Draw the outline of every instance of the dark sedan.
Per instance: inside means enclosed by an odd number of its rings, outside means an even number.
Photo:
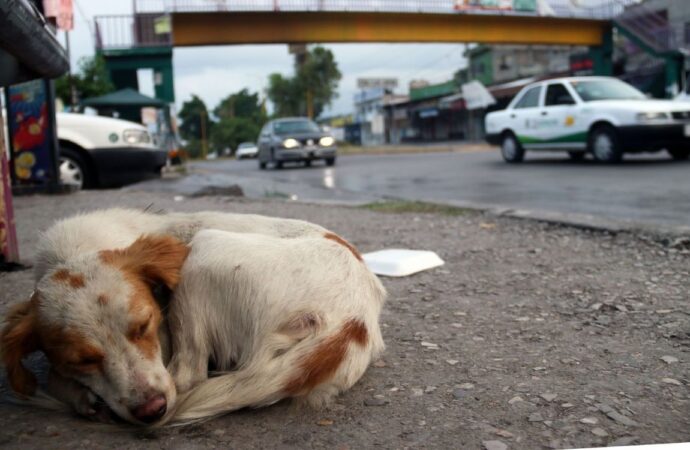
[[[265,169],[270,162],[276,168],[281,168],[285,162],[299,162],[309,166],[315,160],[324,160],[328,166],[333,166],[336,161],[337,148],[335,139],[329,134],[321,130],[318,125],[308,118],[284,118],[270,121],[263,128],[260,135],[258,144],[259,150],[258,160],[260,169]]]

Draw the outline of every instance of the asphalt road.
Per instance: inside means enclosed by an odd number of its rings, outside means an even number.
[[[147,186],[153,190],[171,190],[182,194],[194,192],[203,186],[238,183],[249,197],[290,197],[302,200],[318,200],[356,202],[389,197],[430,201],[462,205],[586,215],[627,222],[674,227],[690,226],[690,162],[674,162],[664,153],[641,156],[628,156],[623,164],[614,166],[601,165],[591,160],[575,163],[560,153],[529,155],[522,165],[508,165],[502,161],[497,151],[390,155],[341,156],[333,169],[316,162],[311,168],[295,165],[279,170],[259,171],[255,160],[217,160],[192,164],[192,175],[173,183],[157,181]]]

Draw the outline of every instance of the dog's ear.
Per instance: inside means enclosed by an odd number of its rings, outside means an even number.
[[[13,390],[20,394],[27,396],[32,395],[36,388],[36,379],[33,374],[26,369],[22,363],[23,357],[38,350],[37,321],[38,294],[34,293],[31,300],[16,305],[7,313],[6,324],[0,336],[0,350],[7,373],[8,380]]]
[[[181,269],[190,249],[182,242],[170,236],[143,236],[128,247],[121,250],[110,250],[101,252],[101,259],[108,263],[112,263],[141,275],[144,279],[153,284],[162,283],[170,289],[174,289],[179,282]]]

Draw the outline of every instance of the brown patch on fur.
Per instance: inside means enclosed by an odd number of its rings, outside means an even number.
[[[109,302],[109,299],[107,295],[103,294],[102,294],[97,297],[98,304],[102,306],[106,306]]]
[[[352,319],[345,323],[339,332],[329,337],[319,344],[314,351],[302,360],[299,372],[285,385],[284,390],[288,395],[304,395],[333,376],[345,357],[350,344],[353,341],[362,347],[366,344],[368,333],[364,324],[358,320]]]
[[[128,340],[138,347],[143,356],[150,360],[154,359],[157,355],[160,348],[160,344],[157,332],[161,321],[161,313],[160,308],[153,297],[150,288],[140,279],[134,274],[129,273],[125,276],[134,291],[129,300],[128,311],[129,327],[127,333]]]
[[[98,347],[90,343],[86,337],[80,333],[71,329],[60,328],[52,326],[42,326],[38,333],[42,348],[53,367],[60,373],[66,376],[73,374],[86,374],[103,371],[104,351]]]
[[[324,235],[325,238],[333,241],[347,248],[359,261],[363,261],[362,257],[358,250],[354,246],[344,239],[336,234],[329,232]]]
[[[11,387],[16,392],[25,396],[32,395],[36,388],[36,380],[33,374],[26,369],[22,363],[23,357],[37,350],[39,343],[37,333],[37,316],[36,311],[38,303],[38,294],[34,293],[31,300],[16,305],[10,309],[5,320],[6,324],[0,336],[0,348],[2,352],[2,360],[7,371],[7,377]]]
[[[149,282],[163,282],[169,289],[174,289],[179,282],[181,268],[189,252],[189,248],[184,243],[170,236],[143,236],[124,249],[100,251],[99,256],[104,263],[114,265],[124,270],[139,274],[143,279]]]
[[[137,346],[144,357],[151,359],[156,357],[160,348],[160,344],[157,333],[161,320],[161,311],[152,294],[151,288],[153,284],[162,283],[172,290],[179,284],[181,268],[189,252],[189,248],[182,242],[170,236],[145,236],[138,239],[125,249],[100,251],[99,256],[102,262],[115,266],[123,272],[125,278],[132,288],[128,313],[130,326],[126,336],[130,342]]]
[[[61,269],[56,271],[51,278],[55,281],[64,283],[68,284],[73,288],[77,289],[85,287],[85,281],[83,275],[78,273],[72,274],[66,269]]]

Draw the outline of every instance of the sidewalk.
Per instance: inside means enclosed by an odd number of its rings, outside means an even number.
[[[387,350],[354,388],[340,397],[328,410],[296,410],[285,403],[258,410],[241,411],[201,425],[151,432],[104,429],[65,415],[0,403],[0,445],[15,448],[155,448],[178,449],[213,448],[326,448],[330,449],[385,448],[481,448],[485,441],[500,441],[512,449],[582,447],[690,441],[690,321],[687,284],[690,273],[690,251],[682,245],[672,248],[626,233],[594,232],[472,212],[457,215],[404,213],[392,214],[357,208],[213,197],[174,201],[171,194],[94,190],[61,197],[19,197],[15,204],[21,252],[25,263],[30,263],[38,233],[56,219],[85,210],[115,206],[184,211],[212,209],[306,219],[333,229],[365,252],[394,247],[434,250],[446,261],[446,266],[407,278],[383,280],[390,294],[381,319]],[[32,290],[31,272],[0,273],[0,314],[10,304],[26,298]],[[32,358],[29,367],[43,367],[39,358]],[[2,378],[2,395],[8,394]]]

